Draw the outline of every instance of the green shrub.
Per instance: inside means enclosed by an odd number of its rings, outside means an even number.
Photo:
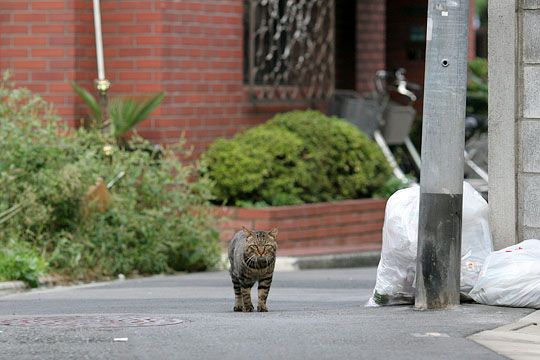
[[[0,87],[0,181],[2,188],[0,195],[0,213],[10,214],[7,220],[0,217],[0,245],[19,243],[36,251],[49,265],[50,270],[78,278],[93,278],[136,273],[149,274],[172,270],[204,270],[217,263],[219,255],[217,231],[213,227],[215,219],[209,210],[210,182],[204,178],[194,179],[198,169],[181,164],[175,154],[173,148],[167,149],[158,159],[149,150],[151,144],[135,135],[129,144],[129,151],[117,145],[113,136],[94,131],[74,130],[61,125],[44,101],[27,90],[9,87],[4,81]],[[102,177],[106,183],[122,173],[126,174],[110,189],[111,197],[110,205],[102,212],[86,204],[83,199],[89,188]]]
[[[404,182],[398,178],[392,175],[385,183],[382,187],[378,189],[374,192],[373,197],[377,198],[381,198],[385,199],[388,198],[397,191],[408,187],[410,185]]]
[[[233,141],[223,139],[216,141],[205,155],[204,160],[208,167],[210,177],[216,181],[215,194],[218,199],[223,200],[265,202],[272,205],[302,203],[302,193],[304,188],[309,185],[310,169],[302,158],[305,148],[302,140],[292,133],[283,129],[264,127],[257,127],[239,136]]]
[[[467,112],[471,114],[487,116],[488,106],[488,66],[487,59],[481,58],[476,58],[468,62],[469,74],[467,89]]]
[[[45,272],[46,264],[44,260],[37,254],[35,250],[19,245],[21,244],[16,244],[3,249],[0,253],[0,281],[7,281],[18,280],[23,281],[32,287],[37,287],[39,283],[38,277]]]
[[[277,115],[267,123],[251,129],[230,140],[217,140],[203,156],[204,171],[215,183],[214,191],[217,199],[223,202],[240,206],[259,205],[285,205],[367,197],[386,182],[390,174],[390,169],[378,147],[354,126],[340,119],[326,116],[319,112],[311,110],[307,111],[295,111]]]

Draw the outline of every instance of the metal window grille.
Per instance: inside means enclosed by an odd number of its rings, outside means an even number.
[[[334,58],[334,0],[245,0],[246,8],[246,20],[247,64],[246,79],[248,83],[250,96],[253,101],[314,101],[327,99],[333,94],[335,77]]]

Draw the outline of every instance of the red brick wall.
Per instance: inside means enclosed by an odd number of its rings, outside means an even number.
[[[356,44],[357,64],[356,90],[362,94],[365,94],[373,90],[373,76],[377,70],[385,69],[386,27],[386,2],[378,0],[357,0],[357,40]]]
[[[219,1],[168,1],[164,10],[164,26],[168,27],[168,36],[172,36],[173,40],[169,42],[164,54],[165,61],[163,69],[163,84],[169,96],[160,129],[168,132],[167,138],[171,141],[170,135],[176,136],[182,131],[186,130],[186,137],[198,148],[204,148],[216,137],[229,137],[242,128],[262,122],[269,114],[257,116],[247,98],[243,82],[243,2],[234,0],[223,0]]]
[[[163,91],[162,76],[163,55],[165,46],[163,37],[162,10],[158,1],[101,0],[102,22],[106,76],[112,83],[109,93],[111,97],[128,96],[141,96]],[[161,140],[156,131],[156,122],[164,111],[164,104],[152,113],[152,117],[139,125],[140,134],[157,141]]]
[[[194,146],[196,156],[218,137],[229,137],[244,128],[263,122],[276,112],[290,110],[291,105],[255,106],[249,102],[243,80],[243,2],[239,0],[195,1],[148,1],[104,0],[103,4],[104,42],[108,74],[112,82],[111,95],[126,95],[150,92],[165,91],[167,96],[163,104],[151,118],[139,126],[139,133],[159,143],[176,143],[184,133],[189,145]]]
[[[166,100],[150,119],[139,126],[139,133],[157,142],[175,143],[183,132],[198,154],[216,137],[231,136],[239,130],[263,122],[277,112],[300,107],[282,104],[254,106],[248,99],[243,80],[243,0],[101,0],[106,74],[111,83],[110,96],[139,95],[150,92],[167,91]],[[59,113],[73,125],[85,112],[83,104],[74,96],[69,83],[74,80],[88,89],[93,89],[92,82],[96,75],[92,2],[88,0],[14,0],[0,2],[0,69],[12,69],[19,85],[28,86],[52,102]],[[357,89],[364,92],[370,89],[372,75],[378,69],[384,67],[384,17],[385,5],[377,0],[359,0],[357,22]]]
[[[468,44],[468,58],[473,60],[476,56],[476,32],[473,25],[475,14],[475,10],[474,12],[475,7],[474,0],[470,0],[469,9],[470,9],[469,14],[469,21]]]
[[[365,199],[349,200],[332,203],[309,204],[296,206],[286,206],[261,209],[247,209],[228,207],[220,209],[220,216],[227,218],[220,225],[222,243],[224,247],[233,234],[244,226],[252,229],[269,230],[274,227],[278,227],[279,231],[278,241],[281,255],[306,255],[320,253],[339,253],[355,251],[379,250],[381,246],[385,204],[386,200]]]
[[[410,31],[411,27],[417,27],[425,31],[427,20],[427,0],[393,0],[388,2],[387,9],[387,36],[386,59],[386,65],[389,70],[396,69],[403,66],[407,71],[407,78],[411,81],[419,84],[423,87],[424,79],[425,42],[415,43],[410,41]],[[468,54],[469,60],[475,57],[475,35],[472,24],[474,16],[474,0],[470,0],[469,39]]]
[[[93,58],[93,36],[90,32],[92,23],[91,2],[80,0],[56,0],[40,1],[39,0],[0,1],[0,67],[1,71],[11,70],[14,79],[18,85],[24,86],[44,96],[44,98],[54,104],[58,113],[72,125],[80,115],[76,109],[75,101],[69,82],[73,80],[91,79],[90,75],[95,69]]]

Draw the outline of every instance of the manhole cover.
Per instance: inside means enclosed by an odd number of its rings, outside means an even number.
[[[44,316],[26,316],[0,317],[0,326],[17,326],[21,327],[28,326],[69,327],[102,328],[160,326],[180,324],[184,322],[184,320],[169,316],[151,315],[153,316],[142,315],[120,314],[112,315],[66,315]]]

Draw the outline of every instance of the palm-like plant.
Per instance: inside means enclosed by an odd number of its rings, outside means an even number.
[[[165,95],[163,92],[146,99],[137,100],[129,98],[116,98],[112,100],[108,108],[110,121],[112,126],[112,133],[115,138],[119,139],[137,125],[137,124],[146,119],[155,108],[160,105]]]
[[[95,125],[99,127],[104,123],[103,114],[100,106],[98,102],[93,95],[83,88],[79,86],[73,81],[71,84],[74,90],[85,103],[88,107],[90,111],[90,119],[93,123]]]
[[[90,111],[90,117],[92,121],[97,127],[100,127],[111,124],[111,134],[119,141],[127,133],[134,128],[137,124],[146,119],[155,108],[159,106],[166,95],[162,92],[148,98],[141,99],[125,98],[113,98],[109,103],[107,107],[108,119],[104,119],[104,115],[98,102],[94,96],[84,89],[79,86],[74,82],[72,82],[73,89],[78,94],[88,107]]]

